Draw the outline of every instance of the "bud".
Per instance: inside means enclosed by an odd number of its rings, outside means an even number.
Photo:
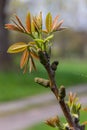
[[[60,125],[60,121],[58,117],[59,116],[54,116],[56,117],[50,118],[48,120],[47,119],[45,123],[50,126],[53,127],[57,127],[58,125],[59,123]]]
[[[49,87],[50,85],[50,81],[46,79],[36,77],[35,80],[35,82],[45,87]]]
[[[65,88],[64,86],[61,86],[59,92],[59,97],[60,99],[64,99],[66,95]]]
[[[52,70],[55,71],[56,71],[57,67],[59,63],[58,61],[54,61],[51,65]]]

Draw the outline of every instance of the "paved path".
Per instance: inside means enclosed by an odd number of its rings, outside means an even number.
[[[20,130],[24,129],[29,126],[30,127],[35,124],[39,122],[43,121],[51,116],[56,115],[58,112],[58,115],[62,115],[62,113],[59,106],[55,100],[55,98],[53,94],[49,93],[47,94],[45,94],[28,98],[21,100],[7,103],[1,104],[0,105],[0,115],[1,113],[0,122],[0,130]],[[80,100],[83,105],[87,105],[87,85],[85,85],[81,86],[83,85],[80,86],[72,87],[72,91],[78,93],[78,96],[81,95],[83,96],[80,96]],[[67,90],[67,94],[71,89],[71,88]]]

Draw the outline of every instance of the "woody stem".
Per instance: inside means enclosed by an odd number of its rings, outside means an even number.
[[[72,130],[77,130],[75,124],[71,115],[68,109],[64,100],[63,98],[63,100],[59,99],[59,91],[56,84],[55,79],[54,73],[51,67],[48,54],[45,52],[39,51],[38,55],[39,54],[41,64],[44,66],[48,74],[50,82],[50,88],[52,92],[53,92],[57,99],[60,105],[65,117],[66,117],[66,119],[71,129],[72,127]]]

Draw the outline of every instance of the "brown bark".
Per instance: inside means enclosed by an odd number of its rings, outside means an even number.
[[[7,31],[4,27],[6,20],[7,15],[5,9],[7,2],[6,0],[0,0],[0,69],[2,70],[6,70],[12,67],[9,65],[12,65],[12,60],[10,55],[8,53],[7,55],[7,50],[9,45],[8,30]]]

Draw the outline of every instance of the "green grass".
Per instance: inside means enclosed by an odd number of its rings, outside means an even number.
[[[49,89],[45,89],[45,88],[39,85],[34,82],[34,77],[40,77],[47,78],[47,76],[46,72],[42,66],[37,64],[37,71],[30,74],[29,73],[23,74],[22,71],[18,70],[15,72],[11,72],[7,73],[3,72],[0,72],[0,102],[8,101],[18,99],[29,96],[36,94],[43,93],[47,91],[51,91]],[[58,69],[56,73],[56,79],[58,86],[63,85],[66,87],[76,85],[76,84],[87,83],[87,62],[85,61],[83,61],[83,62],[79,60],[75,61],[71,60],[64,61],[60,60],[60,65],[59,63]]]
[[[56,79],[58,84],[59,82],[59,85],[64,84],[66,87],[69,86],[78,84],[87,83],[87,62],[85,61],[76,60],[72,60],[68,61],[70,60],[62,61],[60,59],[60,64],[58,68],[57,73],[58,73]]]
[[[39,86],[33,82],[34,76],[33,74],[29,75],[31,74],[25,74],[25,75],[19,72],[15,73],[16,72],[11,72],[9,73],[1,73],[0,76],[0,100],[1,102],[6,101],[8,101],[18,99],[29,96],[40,93],[45,91],[44,88]]]
[[[41,123],[39,124],[38,124],[30,128],[25,129],[28,130],[58,130],[56,128],[52,128],[52,127],[45,125],[47,124]],[[82,122],[87,121],[87,112],[81,112],[81,122],[79,123],[84,123]],[[62,119],[61,117],[61,121],[64,122],[65,122],[63,117]],[[87,130],[87,125],[85,129],[86,130]]]

